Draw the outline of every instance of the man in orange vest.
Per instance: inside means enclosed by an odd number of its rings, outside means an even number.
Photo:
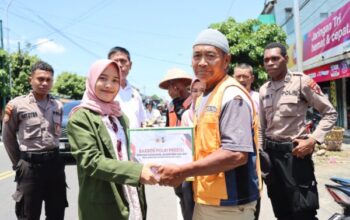
[[[192,66],[197,78],[206,84],[206,90],[196,103],[196,110],[194,120],[195,137],[194,161],[180,165],[165,165],[157,167],[161,185],[167,185],[176,186],[182,183],[185,178],[194,176],[193,186],[195,206],[192,220],[233,220],[237,219],[254,220],[256,201],[259,197],[259,172],[255,160],[257,149],[257,139],[255,135],[257,131],[257,123],[256,110],[247,90],[238,82],[226,73],[231,60],[227,38],[217,30],[211,29],[206,29],[199,34],[193,45]]]
[[[177,68],[174,68],[169,70],[162,80],[159,85],[160,88],[168,90],[169,95],[172,99],[168,109],[166,124],[167,127],[174,127],[181,126],[181,118],[183,113],[191,106],[192,100],[188,87],[191,85],[192,77],[187,74],[182,70]],[[175,193],[180,200],[180,204],[184,220],[192,220],[192,216],[194,205],[192,187],[192,183],[186,181],[182,184],[175,188]]]

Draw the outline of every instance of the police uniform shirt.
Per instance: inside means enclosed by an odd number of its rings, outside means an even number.
[[[265,136],[274,140],[281,141],[290,141],[296,138],[305,138],[307,137],[305,120],[307,108],[310,106],[316,109],[323,116],[316,129],[310,136],[318,142],[323,143],[325,134],[329,132],[335,123],[337,118],[337,113],[336,111],[328,99],[322,92],[319,86],[308,76],[302,73],[288,72],[282,81],[270,81],[265,83],[260,89],[260,112],[259,114],[261,123],[260,142],[262,145]]]
[[[14,165],[16,164],[19,159],[19,151],[45,151],[54,149],[58,147],[61,129],[62,113],[62,104],[49,95],[47,99],[40,101],[36,100],[32,92],[27,95],[17,97],[8,103],[13,106],[12,112],[6,123],[4,120],[3,135],[3,141],[5,146]]]

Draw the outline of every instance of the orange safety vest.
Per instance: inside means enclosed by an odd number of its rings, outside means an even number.
[[[214,89],[211,93],[203,109],[198,118],[195,114],[194,120],[195,134],[195,144],[194,161],[199,160],[204,158],[220,148],[221,144],[219,125],[222,104],[222,100],[225,89],[231,86],[235,86],[242,90],[250,100],[253,111],[253,117],[252,134],[254,134],[254,142],[256,149],[256,170],[259,183],[259,190],[261,193],[262,186],[258,141],[258,119],[254,103],[246,89],[237,81],[230,76],[226,76]],[[225,176],[224,171],[213,175],[201,176],[195,176],[193,188],[195,201],[202,204],[215,205],[220,205],[220,201],[228,199]],[[197,108],[201,100],[197,100],[196,107]]]
[[[168,117],[169,115],[169,127],[174,127],[181,126],[181,120],[178,119],[176,114],[174,106],[170,106],[172,107],[169,110]],[[185,110],[189,108],[192,102],[192,97],[190,96],[183,102],[182,106]]]

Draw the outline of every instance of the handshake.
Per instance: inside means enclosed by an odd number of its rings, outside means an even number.
[[[153,185],[158,184],[164,186],[169,186],[176,187],[180,185],[186,178],[186,177],[183,173],[180,166],[179,165],[169,164],[165,165],[145,164],[143,167],[141,174],[140,181],[143,184]]]

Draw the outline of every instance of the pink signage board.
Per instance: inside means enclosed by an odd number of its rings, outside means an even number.
[[[350,1],[339,9],[321,23],[311,30],[311,31],[304,35],[303,52],[303,60],[305,61],[313,57],[329,50],[350,40]]]
[[[315,82],[321,82],[335,80],[340,78],[349,77],[350,77],[350,67],[347,61],[345,60],[338,62],[330,64],[329,64],[312,69],[304,71],[304,72],[312,78],[313,78]]]

